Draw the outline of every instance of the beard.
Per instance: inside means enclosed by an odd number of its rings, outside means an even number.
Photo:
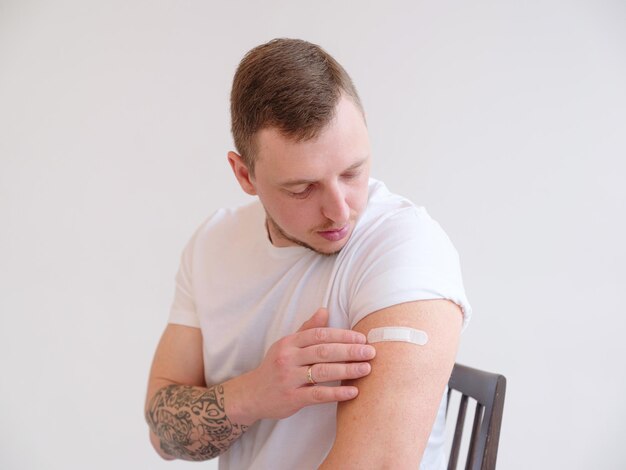
[[[327,252],[317,249],[303,241],[293,237],[287,234],[272,218],[266,210],[266,228],[269,240],[273,243],[272,236],[271,237],[270,225],[274,232],[279,234],[280,237],[293,243],[297,245],[308,249],[318,254],[325,256],[331,256],[335,255],[340,252],[344,245],[337,250],[331,252]]]

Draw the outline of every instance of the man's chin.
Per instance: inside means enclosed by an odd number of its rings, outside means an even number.
[[[343,245],[337,248],[330,249],[328,250],[311,248],[312,250],[321,255],[326,256],[332,256],[338,254],[343,248],[345,244],[345,242]]]
[[[315,243],[298,239],[293,237],[287,236],[283,231],[281,239],[282,237],[284,241],[291,242],[291,244],[301,246],[315,252],[316,253],[325,256],[332,256],[340,252],[347,243],[350,234],[341,240],[335,241],[328,241],[318,234],[311,235],[313,238],[317,238],[320,240],[315,240]]]
[[[331,256],[335,255],[340,252],[347,242],[347,240],[343,240],[340,242],[326,242],[318,244],[313,245],[305,242],[301,240],[293,239],[289,239],[295,244],[304,247],[318,254],[325,256]]]

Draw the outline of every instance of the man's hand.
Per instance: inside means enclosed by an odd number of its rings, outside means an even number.
[[[322,383],[361,378],[369,374],[372,369],[368,361],[375,356],[375,348],[366,344],[366,335],[355,331],[326,327],[328,320],[328,313],[326,309],[321,308],[294,333],[279,340],[271,346],[260,366],[250,372],[223,384],[227,401],[225,406],[239,404],[233,412],[235,421],[245,426],[264,418],[277,419],[286,418],[306,406],[316,404],[349,400],[357,396],[359,390],[354,386],[337,386],[319,385],[311,386],[307,381],[308,370],[311,365],[311,378],[318,383]]]

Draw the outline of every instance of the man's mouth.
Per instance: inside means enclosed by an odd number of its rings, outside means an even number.
[[[347,236],[349,231],[350,224],[346,224],[345,226],[337,229],[332,229],[328,230],[318,231],[318,234],[324,238],[330,241],[337,241],[341,240]]]

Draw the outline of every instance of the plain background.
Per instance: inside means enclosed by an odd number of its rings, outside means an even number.
[[[233,147],[229,130],[228,95],[234,69],[247,50],[274,37],[300,37],[322,45],[342,63],[354,79],[366,109],[374,154],[373,175],[428,209],[448,233],[460,253],[467,290],[475,315],[462,340],[458,361],[507,375],[508,387],[499,457],[501,469],[626,469],[625,345],[626,229],[626,4],[616,1],[489,1],[463,2],[390,1],[382,2],[204,1],[0,1],[0,468],[9,469],[191,468],[191,464],[161,462],[149,445],[142,412],[147,375],[154,349],[167,319],[180,252],[195,227],[216,208],[246,202],[227,165],[225,153]],[[214,461],[192,467],[217,468]]]

